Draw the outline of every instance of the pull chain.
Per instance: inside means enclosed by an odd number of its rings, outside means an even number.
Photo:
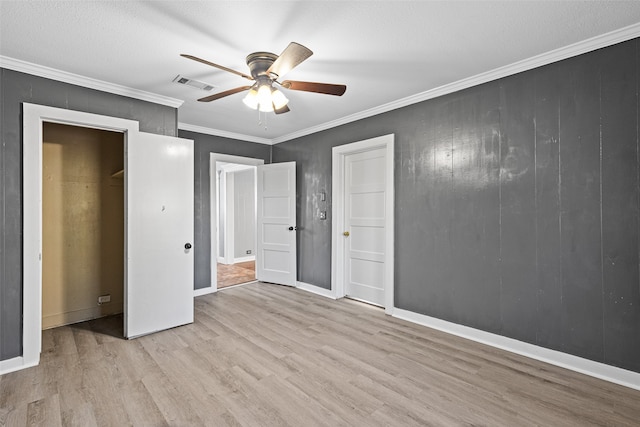
[[[258,125],[260,126],[264,125],[264,130],[267,131],[268,129],[267,116],[268,118],[266,111],[264,114],[264,122],[262,118],[263,115],[259,108],[258,110]]]

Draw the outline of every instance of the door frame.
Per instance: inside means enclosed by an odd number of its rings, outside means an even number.
[[[218,262],[222,262],[226,264],[235,264],[233,263],[255,260],[255,251],[249,256],[235,258],[235,240],[234,236],[235,228],[235,199],[236,193],[234,172],[238,172],[254,168],[254,192],[257,192],[257,171],[253,165],[247,165],[234,163],[230,163],[221,167],[221,176],[217,178],[224,176],[225,192],[225,215],[226,219],[224,223],[223,231],[218,230],[218,238],[222,233],[224,236],[224,256],[218,256]],[[220,215],[219,203],[216,209],[216,214]],[[217,192],[218,186],[218,181],[215,186]],[[228,192],[230,186],[234,190]],[[217,198],[216,202],[220,202]]]
[[[209,289],[206,288],[198,290],[198,295],[217,292],[217,271],[218,249],[218,237],[217,233],[218,219],[217,211],[216,207],[217,203],[216,168],[216,162],[232,163],[251,166],[257,166],[265,163],[263,159],[238,156],[211,152],[210,155],[209,174],[210,194],[210,242],[211,253],[210,257],[211,261],[211,285]],[[256,253],[256,263],[258,260],[258,254]]]
[[[332,150],[332,245],[332,287],[335,299],[345,297],[345,285],[344,280],[345,268],[344,261],[346,255],[343,234],[344,229],[345,197],[345,158],[349,155],[381,148],[385,148],[385,174],[390,178],[386,180],[385,193],[387,202],[385,216],[385,273],[384,308],[386,314],[392,315],[394,307],[394,241],[395,236],[394,223],[394,133],[335,147]]]
[[[41,351],[42,293],[42,181],[43,122],[49,122],[119,132],[123,133],[125,158],[130,134],[139,131],[139,123],[136,121],[27,103],[23,103],[23,245],[23,358],[16,363],[20,369],[38,365]],[[123,308],[126,316],[127,290],[125,262],[124,304]],[[126,172],[125,174],[125,213],[126,209]]]

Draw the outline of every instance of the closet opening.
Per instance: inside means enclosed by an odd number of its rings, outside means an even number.
[[[125,221],[124,198],[124,133],[53,123],[43,122],[42,177],[42,330],[123,313],[124,299],[124,229]],[[114,335],[124,336],[122,316],[117,316],[112,324],[117,325]]]

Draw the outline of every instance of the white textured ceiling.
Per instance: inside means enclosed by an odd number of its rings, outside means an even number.
[[[214,133],[243,135],[250,139],[276,140],[324,126],[401,99],[502,67],[640,22],[640,1],[280,1],[4,1],[0,3],[0,55],[123,86],[183,100],[179,113],[180,123],[212,129]],[[281,115],[267,114],[266,124],[258,125],[258,113],[245,107],[240,93],[209,103],[196,102],[197,98],[246,84],[243,78],[179,57],[181,53],[192,54],[246,73],[245,56],[253,51],[269,51],[279,54],[291,41],[299,42],[314,51],[313,56],[286,75],[286,79],[346,84],[348,89],[342,97],[287,91],[291,112]],[[216,86],[213,92],[205,92],[171,82],[178,73]]]

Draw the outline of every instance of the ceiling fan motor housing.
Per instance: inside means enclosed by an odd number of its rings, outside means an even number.
[[[254,79],[259,80],[259,77],[264,76],[268,77],[269,79],[274,80],[278,77],[277,75],[271,76],[267,75],[267,71],[278,57],[279,56],[272,53],[266,52],[256,52],[249,54],[246,58],[246,62],[250,70],[251,75]]]

